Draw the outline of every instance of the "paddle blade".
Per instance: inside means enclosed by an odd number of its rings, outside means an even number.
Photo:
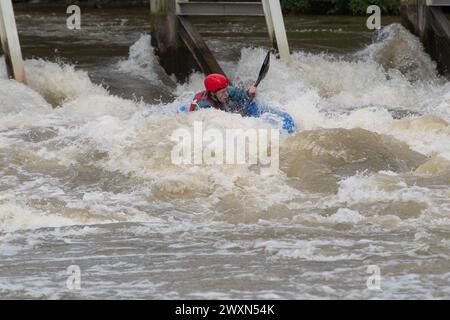
[[[257,87],[259,84],[265,77],[268,72],[270,65],[270,55],[271,51],[269,51],[266,56],[264,62],[262,66],[257,80],[254,86]]]

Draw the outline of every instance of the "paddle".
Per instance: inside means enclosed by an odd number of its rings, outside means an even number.
[[[258,78],[254,86],[257,87],[259,84],[265,77],[269,70],[270,64],[270,56],[271,50],[269,50],[266,56],[262,66],[260,70]]]

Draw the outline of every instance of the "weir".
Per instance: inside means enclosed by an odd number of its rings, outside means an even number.
[[[442,9],[445,6],[450,6],[450,0],[402,0],[401,7],[402,23],[413,33],[420,38],[428,54],[436,61],[439,72],[450,79],[450,24]]]
[[[152,44],[163,68],[169,74],[174,74],[179,81],[184,81],[193,70],[198,70],[206,74],[215,73],[225,74],[219,64],[199,33],[191,23],[190,16],[258,16],[265,17],[270,40],[272,45],[279,53],[279,57],[285,60],[290,60],[289,47],[279,0],[217,2],[177,0],[150,0]],[[401,0],[401,12],[403,24],[422,41],[426,50],[437,63],[438,71],[443,75],[450,78],[450,24],[442,9],[445,5],[450,7],[450,0]],[[21,49],[13,9],[12,0],[0,0],[0,38],[7,66],[8,76],[26,84],[26,79]]]
[[[205,74],[218,73],[226,75],[201,36],[191,23],[189,17],[194,16],[258,16],[265,17],[271,43],[278,52],[281,59],[290,60],[290,54],[281,8],[279,0],[264,0],[257,2],[236,1],[232,2],[209,2],[178,0],[150,0],[151,22],[151,40],[156,54],[160,60],[160,64],[165,70],[167,74],[174,74],[179,81],[184,81],[193,70],[198,70]]]
[[[4,53],[8,74],[9,77],[26,84],[26,80],[24,66],[17,30],[13,8],[11,0],[0,0],[0,36],[2,47]]]

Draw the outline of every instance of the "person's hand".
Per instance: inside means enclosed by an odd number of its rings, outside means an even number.
[[[253,86],[249,88],[248,91],[249,95],[255,96],[257,92],[257,88],[254,86]]]

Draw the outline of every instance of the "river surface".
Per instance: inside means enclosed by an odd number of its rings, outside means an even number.
[[[287,30],[292,52],[291,63],[273,59],[269,73],[260,85],[257,101],[288,111],[293,117],[298,131],[291,136],[281,131],[279,171],[263,176],[258,165],[174,165],[170,154],[175,144],[170,135],[177,129],[191,129],[198,120],[211,130],[273,128],[268,121],[212,110],[177,115],[177,107],[189,101],[202,87],[202,75],[194,72],[186,84],[177,84],[163,72],[150,46],[148,8],[82,10],[82,30],[67,30],[65,10],[17,11],[17,22],[26,64],[28,87],[7,79],[5,63],[0,65],[0,299],[132,299],[450,299],[450,81],[437,76],[435,64],[424,51],[419,41],[401,26],[397,17],[382,17],[383,29],[376,33],[367,29],[365,17],[286,17]],[[269,44],[263,18],[194,19],[194,23],[234,83],[249,86],[255,81]]]

